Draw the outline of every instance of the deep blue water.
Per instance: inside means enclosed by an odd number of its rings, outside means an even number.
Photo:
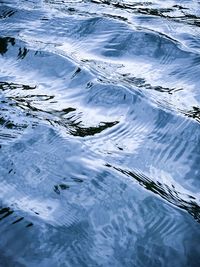
[[[200,0],[159,0],[145,1],[117,0],[0,0],[0,267],[80,267],[110,266],[118,267],[200,267],[200,42]]]

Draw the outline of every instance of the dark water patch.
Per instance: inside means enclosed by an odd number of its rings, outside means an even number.
[[[32,90],[36,89],[36,86],[25,85],[21,84],[10,83],[4,82],[0,82],[0,89],[4,91],[7,90],[13,90],[17,89],[24,90]]]
[[[6,37],[2,38],[1,36],[0,41],[0,53],[1,55],[5,54],[8,50],[8,46],[10,43],[13,47],[15,44],[15,38]]]
[[[103,122],[97,127],[90,127],[86,128],[80,127],[80,126],[76,124],[72,124],[70,123],[71,128],[72,126],[72,130],[70,132],[72,135],[77,136],[83,137],[88,136],[92,136],[96,134],[100,133],[106,129],[112,127],[118,123],[119,122]]]
[[[187,116],[194,119],[199,123],[200,123],[200,108],[199,107],[195,107],[195,105],[192,110],[185,112],[184,112],[186,116]]]
[[[70,186],[65,184],[61,184],[59,185],[55,185],[54,187],[54,191],[58,194],[60,194],[62,190],[66,190],[70,188]]]

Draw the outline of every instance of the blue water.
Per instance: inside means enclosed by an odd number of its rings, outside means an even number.
[[[0,267],[66,267],[99,267],[200,267],[200,85],[200,0],[159,0],[145,1],[117,0],[0,0]]]

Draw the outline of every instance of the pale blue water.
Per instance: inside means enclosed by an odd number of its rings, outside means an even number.
[[[200,0],[136,1],[76,0],[0,0],[0,267],[36,266],[45,267],[85,266],[144,267],[200,267],[200,78]]]

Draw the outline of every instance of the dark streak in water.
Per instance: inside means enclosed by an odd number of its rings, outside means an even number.
[[[18,219],[15,221],[11,223],[14,224],[15,224],[23,220],[25,218],[22,217]]]
[[[159,182],[155,182],[143,174],[129,171],[127,170],[123,170],[117,167],[111,166],[110,164],[106,164],[107,167],[112,168],[120,172],[125,175],[130,177],[136,180],[140,185],[144,186],[145,189],[149,190],[154,193],[157,194],[170,203],[180,208],[185,210],[194,217],[195,220],[200,223],[200,206],[194,200],[198,201],[193,196],[187,195],[188,201],[184,200],[181,195],[181,193],[177,192],[172,185],[172,188],[170,188],[166,185],[164,185]],[[157,180],[159,180],[158,177]]]

